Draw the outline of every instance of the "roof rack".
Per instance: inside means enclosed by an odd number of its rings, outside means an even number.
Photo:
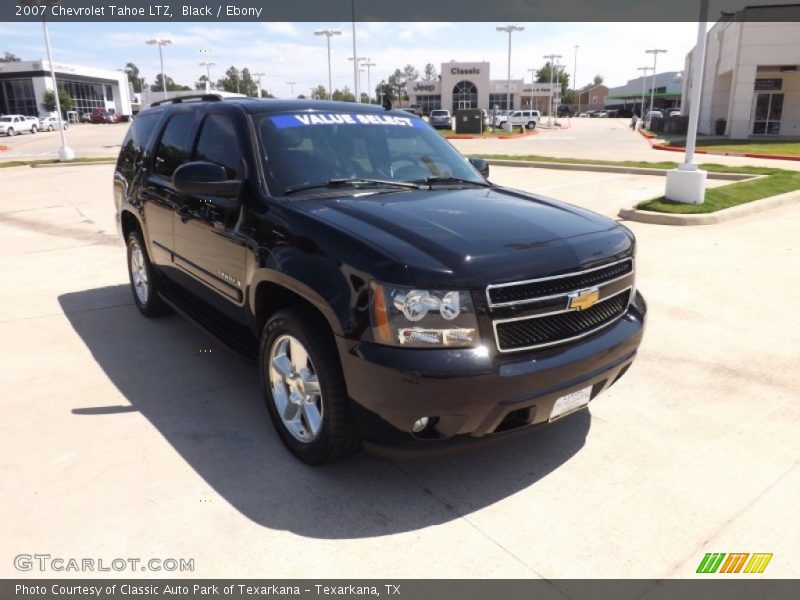
[[[215,101],[223,101],[223,97],[219,94],[197,94],[193,95],[180,96],[173,98],[154,102],[149,105],[152,107],[158,106],[164,104],[174,104],[181,103],[188,100],[191,101]]]

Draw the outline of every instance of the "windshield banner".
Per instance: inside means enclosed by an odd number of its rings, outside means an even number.
[[[425,127],[424,123],[417,118],[386,115],[349,113],[306,113],[302,114],[279,115],[269,118],[278,129],[298,127],[344,125],[390,126],[405,127]]]

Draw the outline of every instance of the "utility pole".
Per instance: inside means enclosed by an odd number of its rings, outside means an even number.
[[[285,83],[290,86],[290,95],[293,100],[294,98],[294,85],[298,84],[297,83],[296,81],[290,81]]]
[[[545,55],[543,58],[547,59],[550,67],[550,96],[548,114],[548,125],[551,126],[553,122],[552,117],[553,106],[554,100],[553,85],[554,73],[556,68],[555,65],[555,60],[563,57],[560,55],[553,54],[549,55]]]
[[[637,69],[642,72],[642,88],[641,107],[641,111],[640,116],[643,121],[645,112],[645,105],[646,83],[646,77],[647,71],[651,70],[651,67],[645,66]]]
[[[363,63],[367,70],[367,79],[368,93],[369,103],[372,104],[372,95],[373,91],[371,88],[371,67],[376,66],[376,63],[372,62],[370,59],[366,59],[366,62]]]
[[[257,98],[261,99],[262,93],[262,77],[266,75],[265,73],[261,72],[257,73],[253,73],[253,76],[257,78]]]
[[[526,70],[531,73],[531,89],[530,104],[529,108],[531,109],[535,108],[533,107],[534,99],[533,101],[534,95],[533,91],[534,85],[534,79],[537,69],[533,68],[530,68]]]
[[[573,89],[576,93],[578,100],[577,112],[580,112],[580,96],[577,92],[577,57],[579,45],[574,45],[575,52],[574,57],[573,80]]]
[[[153,38],[145,42],[149,45],[157,45],[159,50],[160,62],[161,67],[162,85],[164,99],[167,100],[167,89],[165,72],[164,68],[163,47],[172,44],[172,39]]]
[[[351,0],[352,28],[352,33],[353,55],[351,60],[353,61],[353,68],[355,92],[355,98],[357,102],[360,102],[358,67],[357,49],[356,40],[356,15],[355,0]]]
[[[216,62],[204,62],[206,61],[197,63],[201,66],[205,66],[207,73],[207,78],[205,88],[206,86],[206,93],[209,93],[211,88],[210,70],[212,66],[216,66]]]
[[[497,26],[496,29],[499,32],[504,32],[508,33],[508,50],[507,73],[507,104],[506,109],[511,111],[511,88],[510,84],[511,66],[511,36],[514,31],[524,31],[525,27],[514,24],[511,24],[506,26]],[[510,123],[510,119],[505,122]]]

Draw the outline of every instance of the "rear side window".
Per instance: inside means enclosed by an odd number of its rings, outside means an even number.
[[[225,170],[229,179],[237,179],[241,168],[242,156],[239,141],[234,124],[230,119],[222,115],[211,115],[204,121],[195,153],[195,160],[208,161],[222,166]]]
[[[183,113],[173,116],[167,123],[157,149],[155,157],[155,172],[165,177],[171,177],[177,167],[189,160],[191,149],[194,113]]]

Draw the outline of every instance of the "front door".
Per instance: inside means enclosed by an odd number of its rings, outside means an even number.
[[[780,126],[782,115],[784,97],[783,93],[766,92],[756,94],[754,101],[754,105],[752,125],[752,133],[756,135],[776,135],[780,134]]]
[[[211,303],[222,309],[231,307],[217,301],[222,297],[240,306],[244,300],[246,245],[237,228],[242,210],[240,202],[215,197],[181,196],[175,216],[175,261],[177,266],[201,284],[198,291]],[[230,117],[212,109],[202,123],[192,160],[211,162],[222,166],[230,179],[241,179],[244,174],[242,149],[236,127]],[[239,131],[247,131],[243,123]]]

